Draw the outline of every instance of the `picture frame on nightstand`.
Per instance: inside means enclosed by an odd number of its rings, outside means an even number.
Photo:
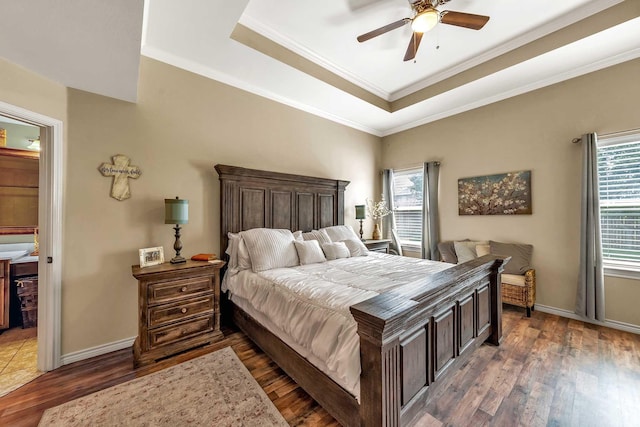
[[[163,264],[164,262],[164,252],[163,247],[152,247],[150,248],[145,248],[139,249],[139,260],[141,268]]]

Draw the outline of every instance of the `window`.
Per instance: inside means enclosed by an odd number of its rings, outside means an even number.
[[[396,228],[400,242],[404,245],[421,247],[422,237],[422,210],[423,188],[423,168],[410,169],[394,171],[393,180],[393,186],[394,200],[393,200]]]
[[[598,166],[603,257],[605,272],[615,274],[615,270],[633,271],[640,272],[640,133],[620,137],[600,139],[598,146]]]

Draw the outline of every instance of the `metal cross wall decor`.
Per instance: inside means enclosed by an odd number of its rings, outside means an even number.
[[[114,164],[102,163],[98,168],[102,175],[106,177],[113,177],[113,179],[110,196],[120,201],[130,198],[131,194],[128,180],[129,178],[136,179],[141,175],[141,170],[136,166],[129,166],[131,160],[125,155],[118,154],[111,157]]]

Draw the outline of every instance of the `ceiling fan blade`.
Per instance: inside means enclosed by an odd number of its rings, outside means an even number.
[[[404,61],[408,61],[414,59],[418,49],[420,43],[424,33],[413,32],[407,49],[404,57]]]
[[[441,17],[440,22],[446,24],[458,26],[476,30],[482,29],[485,24],[489,21],[490,17],[488,16],[478,15],[460,12],[450,11],[443,11]]]
[[[358,42],[363,42],[380,35],[403,26],[407,23],[411,21],[409,18],[404,18],[400,20],[392,23],[391,23],[379,28],[369,32],[361,35],[357,37]]]

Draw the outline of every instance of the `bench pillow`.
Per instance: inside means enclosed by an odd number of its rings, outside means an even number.
[[[527,270],[531,269],[531,261],[533,246],[528,244],[502,243],[500,242],[490,241],[490,253],[493,255],[507,257],[508,255],[512,259],[505,265],[504,272],[506,274],[513,274],[520,275],[525,274]]]

